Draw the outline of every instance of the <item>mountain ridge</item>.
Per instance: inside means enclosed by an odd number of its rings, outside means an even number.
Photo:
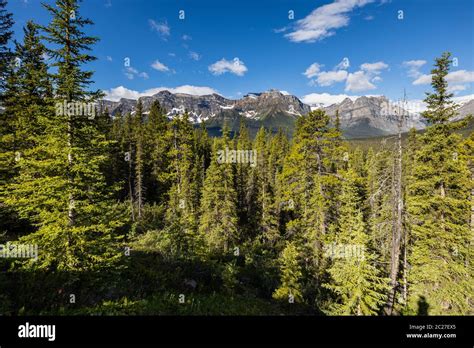
[[[101,100],[101,105],[108,108],[111,115],[134,113],[138,100],[142,101],[144,113],[148,113],[152,103],[157,100],[166,111],[168,117],[172,118],[187,111],[191,122],[197,124],[204,122],[213,135],[218,135],[225,122],[233,132],[238,130],[243,119],[253,134],[262,126],[274,131],[280,128],[286,129],[290,135],[294,129],[296,119],[316,108],[322,108],[334,122],[336,110],[339,110],[342,131],[347,138],[359,138],[394,134],[398,131],[399,121],[399,115],[405,115],[405,120],[402,125],[402,131],[406,132],[411,128],[422,129],[427,126],[419,113],[413,113],[403,109],[399,104],[394,104],[384,96],[362,96],[352,99],[348,97],[340,102],[327,106],[311,106],[302,102],[298,97],[288,94],[284,94],[277,90],[272,89],[264,92],[249,93],[238,99],[229,99],[215,93],[201,96],[181,93],[172,93],[166,90],[161,91],[151,96],[144,96],[137,99],[122,98],[118,101]],[[474,113],[474,100],[470,100],[460,107],[458,119],[462,118],[469,114]]]

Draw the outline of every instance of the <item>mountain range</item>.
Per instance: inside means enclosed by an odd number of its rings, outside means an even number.
[[[218,136],[225,122],[232,131],[237,131],[243,119],[251,133],[255,134],[262,125],[272,131],[282,128],[291,134],[294,129],[297,118],[317,108],[323,109],[334,120],[338,109],[343,133],[348,138],[361,138],[393,134],[398,131],[399,123],[399,115],[404,115],[404,121],[402,125],[402,131],[406,132],[411,128],[422,129],[427,126],[419,113],[409,112],[398,105],[394,105],[385,96],[363,96],[351,99],[346,97],[342,102],[327,106],[305,104],[295,96],[282,93],[276,89],[260,93],[250,93],[239,99],[229,99],[217,94],[198,96],[171,92],[164,90],[150,96],[140,97],[146,115],[155,99],[166,111],[169,118],[182,114],[187,111],[191,122],[197,124],[204,122],[211,134]],[[103,100],[100,105],[107,108],[110,114],[114,115],[130,113],[134,113],[137,104],[137,100],[123,98],[118,101]],[[460,107],[458,119],[474,113],[474,100],[470,100]]]

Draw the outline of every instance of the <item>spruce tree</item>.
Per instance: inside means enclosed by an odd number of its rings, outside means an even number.
[[[142,219],[145,200],[145,191],[146,189],[144,184],[145,170],[145,145],[143,111],[142,101],[139,99],[132,119],[133,129],[133,139],[135,146],[134,166],[135,172],[135,199],[137,215],[137,219],[140,221]]]
[[[38,231],[23,238],[25,243],[38,244],[41,251],[37,262],[31,261],[31,265],[37,267],[62,270],[95,270],[110,266],[120,258],[121,252],[117,244],[118,238],[115,234],[115,228],[121,225],[120,213],[115,209],[110,190],[106,185],[104,175],[101,170],[107,159],[108,141],[100,132],[92,110],[89,104],[89,113],[84,113],[88,106],[83,103],[93,103],[101,93],[88,91],[86,87],[91,83],[92,72],[83,70],[81,66],[95,58],[85,53],[97,39],[84,35],[80,28],[92,22],[80,16],[77,0],[56,0],[56,6],[44,5],[53,16],[50,24],[43,28],[46,34],[45,39],[55,47],[46,51],[54,60],[53,66],[57,67],[57,72],[52,76],[55,86],[54,97],[55,103],[53,111],[38,117],[42,132],[35,138],[35,146],[25,153],[19,162],[20,172],[15,182],[10,187],[10,196],[6,199],[6,203],[16,207],[22,217],[28,218],[37,225]]]
[[[257,228],[257,218],[259,215],[257,204],[256,189],[255,187],[256,183],[254,179],[255,170],[247,163],[235,163],[235,184],[237,196],[237,205],[239,220],[239,224],[245,232],[243,232],[243,238],[246,239],[253,237],[255,235]],[[252,144],[250,140],[249,133],[244,121],[242,119],[238,134],[236,138],[234,138],[235,148],[238,151],[252,151]]]
[[[333,257],[333,263],[328,271],[331,277],[330,281],[323,286],[332,290],[336,296],[335,300],[328,308],[329,313],[335,315],[376,315],[380,308],[385,302],[388,289],[388,279],[382,277],[377,265],[377,255],[371,251],[365,225],[360,207],[360,201],[357,190],[356,181],[357,176],[353,169],[349,169],[345,176],[341,199],[342,205],[340,211],[337,233],[333,238],[333,244],[327,249],[327,253]]]
[[[19,161],[26,152],[31,150],[37,142],[36,137],[44,131],[38,119],[52,109],[52,88],[43,56],[45,49],[39,38],[37,27],[31,20],[25,25],[23,42],[15,44],[15,65],[10,68],[7,79],[3,99],[4,113],[0,114],[1,119],[0,132],[0,180],[2,189],[6,189],[18,174],[19,170]],[[15,207],[7,209],[3,204],[1,208],[2,220],[13,226],[17,224],[9,220],[8,215],[17,220],[18,216],[7,214],[7,210],[13,211]],[[8,197],[8,189],[2,193]]]
[[[11,69],[12,61],[13,56],[8,46],[13,34],[12,27],[14,23],[12,15],[6,8],[7,4],[7,0],[0,0],[0,98],[3,93],[3,89],[4,89],[9,70]]]
[[[301,286],[302,278],[302,268],[299,262],[299,252],[296,243],[288,242],[281,254],[279,261],[280,267],[280,285],[273,294],[273,298],[291,303],[296,302],[298,303],[303,302],[302,285]]]
[[[234,176],[232,163],[227,163],[226,152],[226,148],[231,149],[228,129],[224,127],[222,139],[215,139],[212,153],[211,162],[206,172],[201,202],[201,214],[199,230],[206,244],[209,253],[225,254],[239,243],[238,217],[237,214],[237,194],[234,188]]]
[[[465,159],[460,153],[461,137],[453,132],[463,124],[451,122],[456,113],[456,106],[451,99],[446,79],[451,62],[450,53],[443,53],[442,57],[436,59],[432,75],[432,86],[434,91],[426,95],[427,110],[421,114],[429,123],[425,133],[417,138],[418,147],[412,172],[412,179],[408,189],[407,206],[411,231],[409,261],[411,268],[408,275],[409,289],[409,313],[421,312],[420,301],[428,303],[428,314],[465,314],[472,313],[472,294],[474,293],[468,257],[472,239],[472,232],[469,225],[471,205],[470,199],[471,175]]]
[[[286,158],[280,178],[283,187],[280,191],[280,199],[284,212],[283,217],[286,221],[285,235],[300,244],[306,263],[306,272],[311,275],[308,285],[313,289],[319,289],[324,277],[326,263],[324,259],[324,243],[335,222],[334,210],[338,211],[338,186],[340,186],[340,176],[338,172],[339,161],[343,161],[343,153],[340,142],[341,132],[331,125],[329,116],[322,110],[315,110],[297,120],[297,129],[289,152]]]
[[[189,120],[188,112],[182,115],[176,116],[172,121],[169,127],[168,141],[170,145],[169,158],[169,169],[171,186],[169,192],[169,198],[166,216],[167,229],[166,233],[172,236],[174,252],[185,257],[189,257],[193,256],[198,247],[199,242],[197,237],[198,213],[200,207],[196,205],[197,185],[195,180],[196,176],[196,155],[193,127]]]
[[[170,145],[167,140],[168,132],[168,121],[165,112],[161,107],[158,101],[154,101],[151,106],[145,131],[148,145],[147,149],[149,153],[149,159],[151,163],[149,170],[151,174],[147,186],[149,199],[159,204],[162,204],[167,201],[167,194],[170,185],[169,180],[169,173],[168,169],[169,163],[168,153]]]

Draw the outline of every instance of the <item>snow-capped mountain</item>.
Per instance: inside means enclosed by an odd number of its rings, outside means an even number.
[[[248,94],[241,99],[235,100],[228,99],[216,94],[200,96],[179,93],[175,94],[166,91],[162,91],[152,96],[140,98],[145,111],[149,110],[152,103],[157,100],[164,109],[167,110],[167,114],[170,118],[178,114],[182,114],[187,111],[192,122],[197,123],[211,119],[223,113],[231,113],[251,119],[258,119],[274,111],[280,111],[291,116],[299,116],[309,112],[310,108],[294,96],[289,95],[285,95],[275,90],[271,90],[267,92]],[[121,99],[120,101],[114,102],[105,100],[103,103],[109,110],[110,114],[133,112],[138,101],[129,99]]]
[[[217,94],[199,96],[179,93],[174,94],[168,91],[162,91],[154,95],[140,98],[145,114],[156,99],[166,111],[169,118],[188,112],[190,121],[195,124],[204,122],[212,134],[218,135],[225,122],[230,127],[231,131],[237,131],[243,118],[253,135],[262,126],[274,131],[280,128],[286,129],[289,133],[293,131],[296,119],[312,110],[320,108],[327,112],[333,120],[338,109],[342,129],[346,137],[353,138],[377,136],[397,133],[400,115],[404,116],[402,130],[407,131],[411,128],[423,129],[426,125],[419,112],[408,112],[399,105],[393,103],[384,96],[365,96],[354,98],[346,98],[342,102],[327,106],[315,104],[309,105],[305,104],[295,96],[282,93],[276,89],[260,93],[250,93],[239,99],[229,99]],[[134,113],[138,100],[122,99],[116,102],[103,100],[102,105],[106,107],[112,115]],[[474,99],[464,103],[459,110],[459,119],[474,112]]]
[[[367,97],[363,96],[353,100],[346,98],[340,103],[334,104],[328,107],[323,108],[329,115],[334,117],[338,109],[342,128],[348,137],[364,137],[384,135],[397,133],[398,131],[400,117],[403,117],[402,127],[402,131],[405,132],[412,128],[421,129],[426,126],[419,113],[413,113],[406,110],[399,104],[393,103],[384,96],[373,97]]]

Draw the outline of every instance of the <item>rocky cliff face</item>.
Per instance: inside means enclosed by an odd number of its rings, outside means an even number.
[[[152,96],[139,98],[142,102],[145,114],[156,99],[166,111],[169,118],[187,111],[191,122],[196,123],[204,122],[213,135],[218,135],[223,125],[227,123],[231,130],[237,131],[243,118],[253,134],[262,126],[274,131],[280,128],[286,129],[289,133],[293,131],[296,119],[316,108],[321,108],[327,112],[333,120],[338,109],[342,129],[346,137],[355,138],[385,135],[397,133],[400,115],[403,115],[402,131],[407,131],[411,128],[421,129],[425,127],[425,123],[419,114],[408,112],[398,105],[394,105],[385,97],[360,97],[354,100],[347,98],[341,102],[325,107],[320,105],[311,107],[303,103],[295,96],[283,94],[275,89],[261,93],[250,93],[240,99],[234,100],[228,99],[217,94],[198,96],[183,94],[174,94],[167,91],[162,91]],[[111,114],[134,112],[138,101],[129,99],[122,99],[117,102],[103,100],[102,104],[107,107]],[[474,111],[474,99],[462,105],[459,111],[459,119]]]
[[[284,95],[278,91],[274,90],[262,93],[249,94],[238,100],[233,100],[225,98],[217,94],[198,96],[183,94],[174,94],[167,91],[162,91],[152,96],[139,98],[142,102],[145,112],[148,111],[152,103],[157,100],[166,111],[169,118],[187,111],[190,116],[192,122],[197,123],[221,116],[221,114],[234,114],[235,118],[239,116],[251,119],[257,120],[270,114],[276,111],[285,113],[289,116],[299,116],[308,113],[311,108],[307,105],[302,103],[297,97],[289,95]],[[137,101],[122,98],[119,102],[114,102],[105,100],[103,103],[109,110],[111,114],[134,112]]]
[[[460,105],[460,107],[458,110],[458,116],[454,119],[458,120],[462,119],[469,115],[474,115],[474,100],[470,100],[470,101],[464,103]]]
[[[421,129],[426,126],[420,115],[408,112],[399,105],[391,103],[386,97],[368,97],[362,96],[353,101],[347,98],[340,103],[323,108],[330,116],[334,117],[338,109],[342,128],[348,137],[356,137],[375,136],[398,133],[400,115],[403,115],[402,131],[405,132],[412,128]]]

